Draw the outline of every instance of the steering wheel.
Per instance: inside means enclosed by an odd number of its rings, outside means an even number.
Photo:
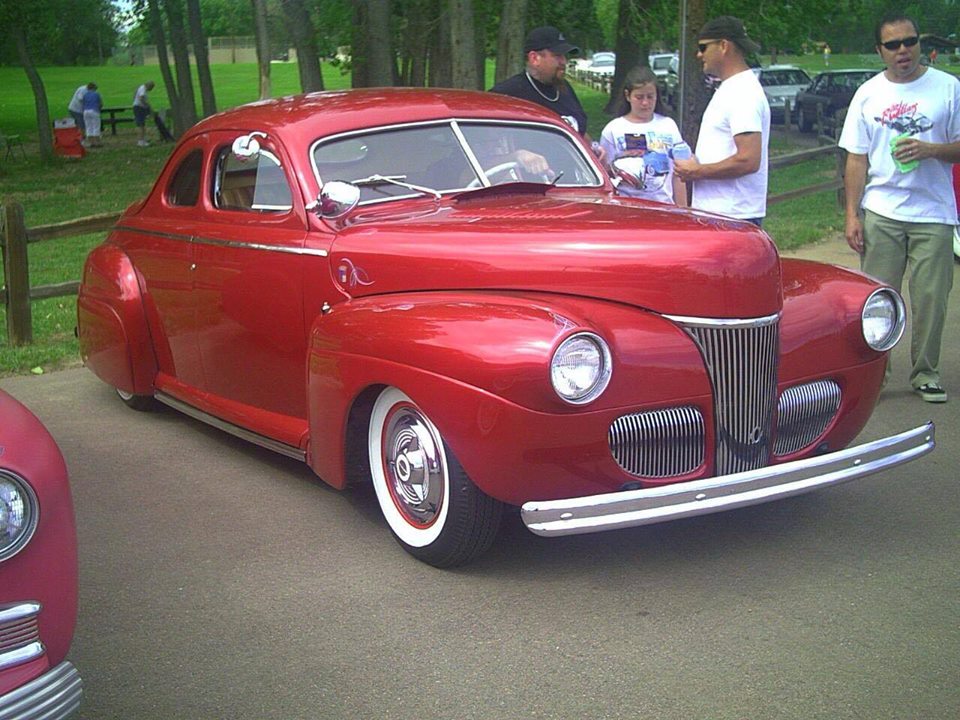
[[[512,161],[507,161],[483,170],[484,174],[488,177],[496,175],[511,170],[520,170],[520,163],[512,159]],[[480,178],[475,178],[466,185],[467,189],[473,189],[481,186],[481,182]]]

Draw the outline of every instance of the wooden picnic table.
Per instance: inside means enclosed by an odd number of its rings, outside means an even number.
[[[133,111],[131,106],[124,107],[105,107],[101,109],[101,123],[105,126],[109,124],[111,127],[111,134],[116,136],[116,127],[118,123],[133,123],[134,117],[117,117],[117,115]]]

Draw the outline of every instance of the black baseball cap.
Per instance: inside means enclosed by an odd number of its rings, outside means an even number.
[[[564,36],[557,28],[550,26],[543,26],[531,30],[525,39],[524,52],[537,51],[546,49],[557,54],[579,54],[579,48],[568,42]]]
[[[748,36],[743,22],[738,18],[731,16],[719,16],[706,22],[697,35],[697,40],[717,40],[724,39],[734,42],[746,53],[754,53],[759,52],[761,46]]]

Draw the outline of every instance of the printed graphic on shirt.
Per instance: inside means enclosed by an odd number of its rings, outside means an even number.
[[[668,152],[673,143],[672,135],[664,135],[653,132],[645,133],[628,133],[616,138],[617,146],[617,157],[643,157],[643,171],[642,188],[646,190],[657,190],[662,188],[670,171],[670,160]]]
[[[908,103],[900,101],[893,104],[884,110],[881,115],[874,118],[877,123],[884,127],[890,128],[899,133],[905,133],[911,135],[916,135],[931,129],[934,125],[927,117],[918,111],[918,103]]]
[[[561,115],[561,119],[577,132],[579,133],[580,131],[579,123],[575,117],[571,115]]]

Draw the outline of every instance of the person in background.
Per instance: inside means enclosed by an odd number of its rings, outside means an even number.
[[[138,135],[138,139],[137,146],[145,147],[150,144],[146,139],[146,120],[151,116],[151,107],[148,98],[148,94],[155,86],[154,81],[148,81],[137,88],[133,102],[133,106],[134,120]]]
[[[571,44],[556,27],[544,26],[531,30],[526,38],[524,48],[526,64],[525,70],[493,86],[490,91],[530,101],[556,112],[564,121],[589,142],[590,138],[587,132],[587,115],[571,85],[565,79],[568,54],[579,55],[579,48]],[[594,153],[600,153],[599,145],[593,144]]]
[[[68,111],[75,123],[76,127],[80,129],[83,134],[85,132],[82,100],[87,91],[88,84],[85,84],[78,87],[72,97],[68,105]]]
[[[829,44],[825,44],[823,48],[823,55],[824,65],[829,68],[831,53],[831,49]]]
[[[655,75],[649,67],[635,67],[627,73],[617,111],[619,116],[606,125],[600,139],[613,177],[621,177],[618,193],[632,197],[636,197],[683,206],[687,205],[685,184],[674,174],[669,153],[683,139],[674,120],[657,111],[661,110]],[[620,172],[615,163],[622,158],[636,158],[637,167],[642,173]]]
[[[102,98],[95,83],[91,82],[86,86],[87,90],[83,97],[82,103],[83,111],[83,118],[86,136],[84,143],[87,147],[101,147],[101,122]]]
[[[941,383],[940,362],[942,336],[954,273],[952,253],[953,226],[957,223],[957,206],[951,180],[951,164],[960,162],[960,84],[953,75],[922,65],[918,27],[913,20],[899,13],[883,17],[875,29],[876,49],[886,68],[857,89],[848,110],[838,145],[848,152],[844,181],[846,201],[845,237],[850,247],[861,255],[861,270],[900,290],[905,272],[909,269],[912,332],[910,381],[915,393],[928,403],[947,402],[947,394]]]
[[[698,34],[698,54],[705,74],[719,78],[721,82],[706,108],[702,119],[694,157],[686,160],[674,159],[674,170],[683,180],[693,183],[691,207],[745,220],[760,226],[765,215],[768,180],[768,147],[770,132],[770,113],[768,101],[756,76],[747,65],[746,55],[759,51],[759,45],[748,37],[742,21],[732,16],[721,16],[706,22]]]

